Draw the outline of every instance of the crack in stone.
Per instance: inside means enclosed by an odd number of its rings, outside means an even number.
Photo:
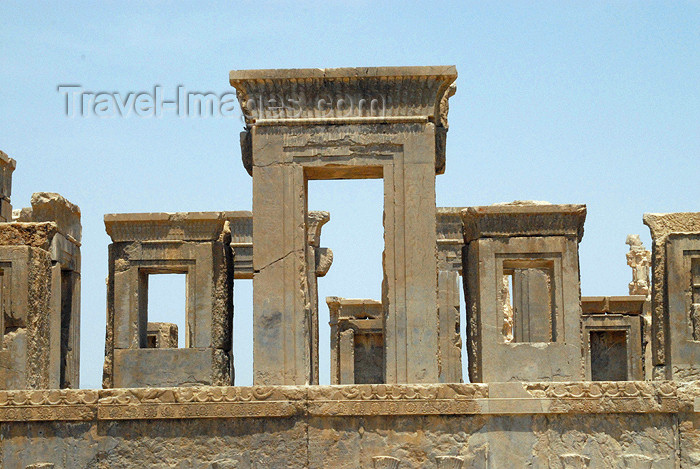
[[[274,264],[283,260],[293,254],[298,253],[303,253],[303,251],[301,250],[293,250],[288,252],[282,256],[270,262],[258,269],[254,269],[254,273],[258,273]]]

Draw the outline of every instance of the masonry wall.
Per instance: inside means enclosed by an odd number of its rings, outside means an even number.
[[[696,467],[700,461],[700,422],[694,400],[700,395],[700,382],[680,386],[667,382],[600,383],[519,383],[504,385],[386,385],[226,388],[175,388],[90,391],[0,392],[0,469],[25,468],[33,464],[50,463],[55,468],[356,468],[393,467],[373,464],[373,458],[386,455],[397,459],[399,468],[449,468],[459,461],[462,468],[585,468],[677,468]],[[445,462],[444,455],[460,458]]]

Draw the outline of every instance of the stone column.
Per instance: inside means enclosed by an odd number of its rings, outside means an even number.
[[[60,342],[59,330],[55,327],[56,311],[53,307],[61,292],[56,293],[50,250],[52,240],[57,234],[56,223],[0,223],[0,268],[2,272],[2,310],[0,314],[4,316],[0,339],[0,389],[43,389],[58,388],[59,363],[57,359]]]
[[[319,211],[309,211],[307,221],[307,239],[306,268],[311,310],[311,325],[312,335],[311,340],[312,384],[318,384],[318,277],[324,277],[332,265],[333,255],[331,249],[320,246],[320,241],[322,228],[330,219],[330,213]],[[231,230],[231,248],[235,252],[234,269],[234,279],[254,279],[253,256],[253,216],[251,211],[233,211],[224,213],[229,222]]]
[[[459,291],[462,286],[459,273],[452,271],[438,271],[438,287],[440,354],[440,381],[450,383],[462,382],[461,341],[459,330],[460,320],[460,295]]]

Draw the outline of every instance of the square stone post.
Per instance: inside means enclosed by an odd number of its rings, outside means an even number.
[[[462,226],[461,211],[465,207],[437,207],[438,272],[438,296],[439,336],[440,382],[453,383],[463,382],[461,357],[462,345],[460,329],[460,295],[462,268],[462,252],[464,245]]]
[[[310,211],[308,217],[307,273],[308,277],[309,293],[311,300],[311,319],[313,333],[311,347],[312,373],[312,384],[318,384],[319,380],[318,353],[318,277],[324,277],[332,265],[333,255],[331,249],[320,246],[321,229],[330,219],[330,213],[321,211]],[[234,279],[253,279],[254,275],[253,262],[253,217],[251,211],[233,211],[224,213],[230,224],[231,232],[231,248],[235,252],[234,267]]]
[[[438,382],[437,280],[435,250],[435,174],[443,172],[447,103],[456,74],[455,67],[389,67],[352,69],[256,70],[230,72],[230,83],[236,88],[248,128],[240,137],[244,164],[253,178],[254,380],[255,384],[307,384],[314,381],[314,322],[306,240],[310,222],[306,211],[308,179],[384,178],[385,235],[383,304],[385,309],[386,383]]]
[[[655,379],[692,380],[700,379],[700,212],[688,213],[644,214],[643,221],[650,229],[653,242],[652,247],[652,355]]]

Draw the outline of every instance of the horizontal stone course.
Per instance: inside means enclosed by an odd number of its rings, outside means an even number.
[[[680,394],[675,382],[587,382],[402,385],[295,386],[215,387],[210,386],[186,388],[135,388],[131,389],[0,391],[0,421],[9,422],[35,421],[112,420],[227,418],[246,418],[253,417],[274,418],[298,416],[331,417],[335,416],[490,415],[607,413],[676,413],[680,411],[699,412],[700,387],[688,387]]]

